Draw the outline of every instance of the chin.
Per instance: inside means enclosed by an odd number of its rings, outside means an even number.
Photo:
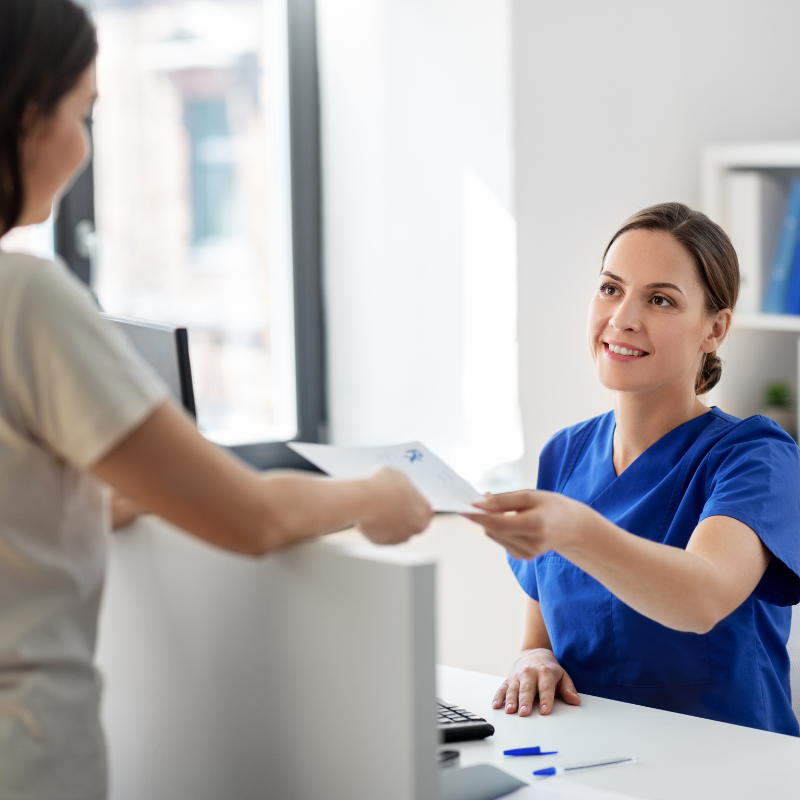
[[[598,376],[600,384],[606,389],[617,392],[638,393],[650,391],[653,387],[649,385],[642,385],[641,381],[622,380],[618,377],[614,378],[600,374]]]

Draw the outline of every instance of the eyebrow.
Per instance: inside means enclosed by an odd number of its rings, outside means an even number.
[[[685,296],[681,289],[677,285],[666,282],[661,282],[657,283],[653,283],[649,284],[644,288],[649,289],[672,289],[678,292],[682,295]],[[614,274],[607,271],[605,271],[600,274],[618,282],[623,285],[627,283],[624,279]]]

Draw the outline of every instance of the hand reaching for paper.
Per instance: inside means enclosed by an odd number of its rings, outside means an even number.
[[[484,527],[488,536],[503,546],[513,557],[528,560],[551,550],[561,551],[570,545],[590,523],[589,516],[597,514],[590,507],[559,494],[545,491],[524,490],[505,494],[487,495],[483,500],[473,503],[476,507],[488,513],[463,515]]]
[[[371,503],[368,511],[358,519],[357,528],[372,541],[379,544],[398,544],[423,531],[427,528],[433,513],[430,505],[403,473],[391,468],[384,467],[373,473],[367,480],[369,488]]]

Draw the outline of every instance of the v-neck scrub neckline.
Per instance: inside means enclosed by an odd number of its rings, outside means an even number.
[[[686,426],[690,426],[700,420],[704,419],[710,414],[718,408],[712,407],[707,411],[680,424],[666,433],[652,444],[644,451],[621,473],[617,473],[613,462],[614,450],[614,436],[616,429],[616,421],[615,412],[610,412],[612,422],[612,426],[608,444],[609,445],[608,462],[613,478],[616,479],[622,474],[635,465],[646,455],[655,449],[658,453],[659,446],[671,437],[675,438],[679,437],[684,438],[691,437],[691,432],[687,432]]]
[[[560,493],[587,504],[625,530],[650,540],[684,549],[696,526],[707,517],[721,515],[734,518],[751,527],[774,556],[764,576],[748,600],[705,635],[674,631],[635,612],[587,574],[553,551],[530,561],[508,559],[523,589],[539,602],[555,654],[575,682],[578,691],[623,701],[800,736],[791,705],[787,647],[792,605],[800,601],[800,453],[793,440],[771,420],[758,416],[741,420],[714,408],[666,433],[617,476],[613,464],[614,415],[613,411],[557,433],[546,445],[541,455],[537,488]]]

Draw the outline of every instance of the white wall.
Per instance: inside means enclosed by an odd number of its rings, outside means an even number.
[[[486,473],[494,466],[521,459],[522,447],[516,342],[516,233],[513,211],[510,0],[318,0],[324,194],[326,300],[331,441],[344,444],[381,444],[419,439],[485,489],[521,481],[520,467]],[[520,643],[524,597],[506,563],[504,553],[475,526],[458,517],[445,517],[407,547],[434,555],[438,561],[438,658],[444,664],[504,675]]]
[[[484,535],[482,529],[458,515],[437,515],[425,533],[396,548],[435,559],[437,564],[436,592],[437,663],[494,675],[506,675],[520,649],[524,623],[525,597],[508,566],[505,553],[501,547]],[[360,535],[351,530],[329,537],[334,541],[351,542],[364,541]]]
[[[326,297],[331,441],[352,444],[381,444],[419,438],[474,479],[487,469],[521,455],[514,325],[515,263],[512,181],[509,0],[318,0],[323,145]],[[495,370],[494,387],[484,378]]]
[[[786,0],[679,0],[665,5],[634,0],[564,0],[555,4],[516,0],[513,4],[516,203],[519,234],[520,382],[526,449],[526,475],[533,480],[539,449],[555,430],[609,409],[610,399],[595,381],[585,342],[586,310],[604,247],[618,224],[632,212],[653,202],[673,200],[699,205],[699,154],[702,144],[728,141],[796,139],[800,134],[800,55],[796,33],[800,26],[800,4]]]

